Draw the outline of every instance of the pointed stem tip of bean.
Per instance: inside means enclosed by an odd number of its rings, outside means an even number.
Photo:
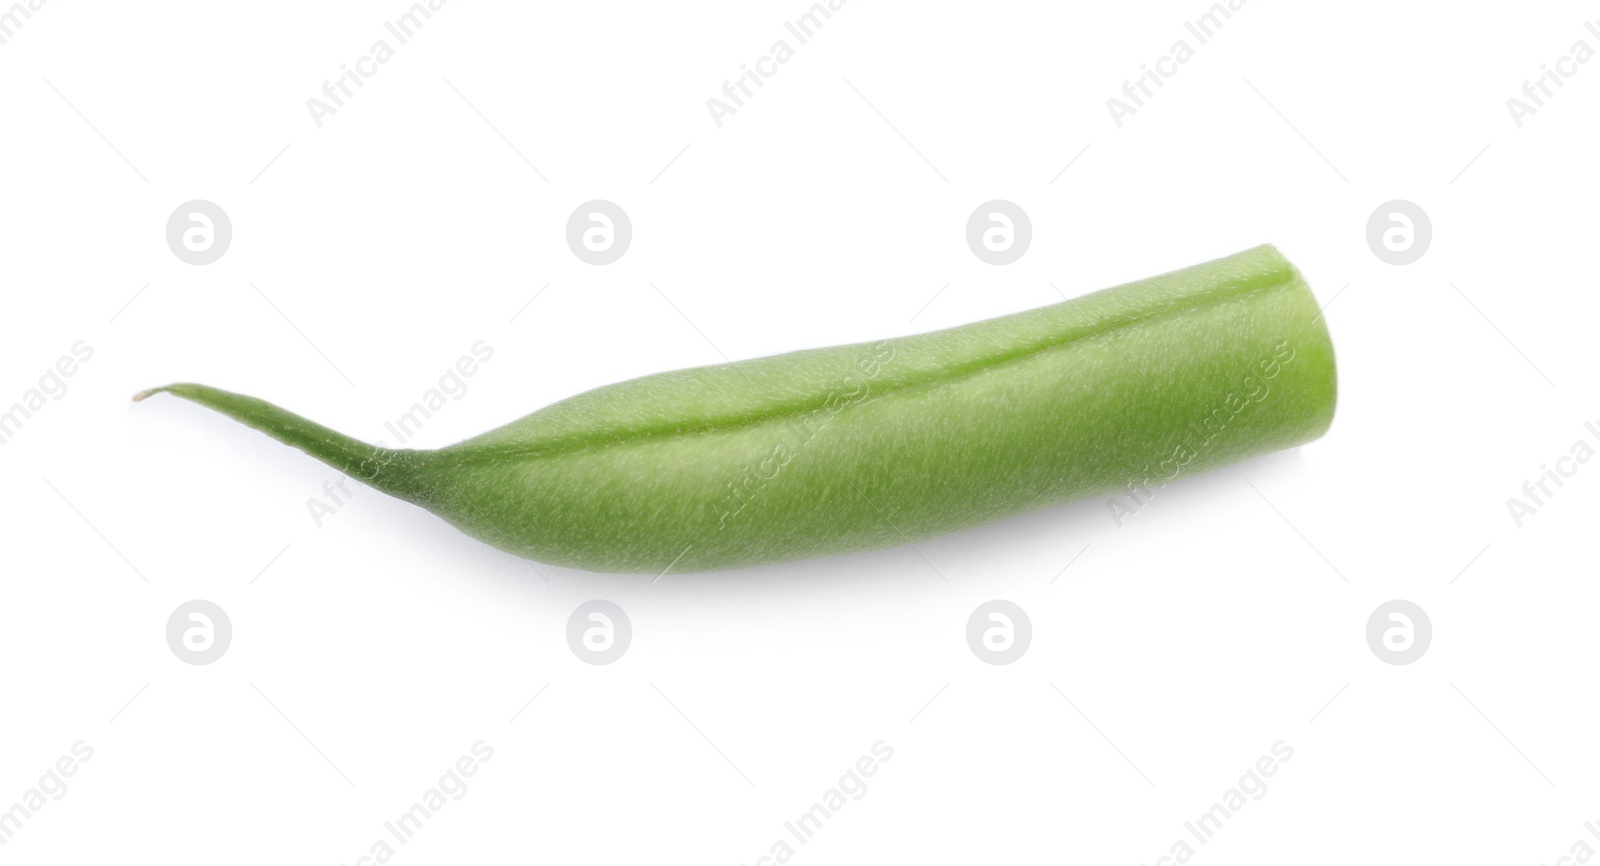
[[[132,401],[137,403],[151,396],[168,390],[167,386],[143,390],[132,396]]]

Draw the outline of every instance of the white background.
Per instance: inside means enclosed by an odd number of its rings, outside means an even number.
[[[0,578],[0,807],[10,806],[81,739],[95,754],[0,850],[9,863],[85,862],[157,852],[163,862],[354,863],[478,739],[495,749],[468,787],[395,854],[404,863],[527,861],[754,863],[782,837],[803,863],[1062,861],[1152,864],[1278,740],[1295,754],[1196,856],[1206,862],[1557,862],[1600,816],[1593,535],[1600,465],[1586,465],[1518,529],[1505,503],[1600,420],[1594,384],[1597,62],[1588,63],[1519,130],[1504,102],[1589,34],[1595,4],[1247,3],[1208,45],[1183,30],[1205,4],[847,4],[803,47],[783,30],[804,3],[448,4],[319,130],[305,102],[382,37],[405,4],[52,2],[0,46],[0,229],[4,261],[0,407],[20,398],[79,339],[95,354],[0,450],[6,566]],[[363,488],[317,528],[306,506],[337,473],[226,419],[169,397],[130,405],[138,389],[193,380],[268,398],[353,435],[374,440],[479,339],[495,356],[410,445],[444,446],[591,387],[661,370],[928,330],[1040,306],[1070,296],[1269,243],[1277,244],[1314,285],[1339,353],[1340,410],[1325,439],[1169,487],[1119,529],[1101,500],[1071,504],[910,547],[780,566],[661,578],[598,575],[524,562],[472,540],[421,510]],[[969,212],[994,197],[1016,201],[1032,217],[1034,245],[1015,265],[981,264],[962,237]],[[570,212],[595,197],[618,202],[633,218],[633,247],[609,267],[579,263],[562,236]],[[1365,644],[1368,614],[1394,597],[1417,601],[1433,620],[1434,644],[1415,665],[1386,665]],[[567,616],[592,597],[622,604],[635,629],[629,653],[604,668],[582,663],[565,644]],[[977,660],[963,637],[968,614],[992,597],[1023,605],[1035,634],[1022,660],[999,668]],[[215,265],[180,263],[163,240],[168,215],[191,198],[217,202],[233,220],[233,245]],[[195,597],[220,603],[235,631],[227,655],[206,667],[177,661],[163,637],[173,608]],[[1431,214],[1433,247],[1409,267],[1380,263],[1364,240],[1369,214],[1400,197]],[[783,830],[881,739],[894,757],[804,846]],[[704,102],[782,38],[796,55],[719,130]],[[1183,37],[1197,53],[1119,130],[1105,102]]]

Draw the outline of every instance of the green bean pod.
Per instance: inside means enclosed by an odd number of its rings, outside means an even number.
[[[189,383],[155,389],[205,405],[301,450],[368,485],[428,509],[477,539],[530,559],[604,572],[702,571],[902,544],[1086,496],[1153,490],[1180,477],[1316,439],[1331,425],[1337,389],[1332,345],[1313,295],[1296,269],[1270,245],[1031,311],[925,334],[651,375],[575,395],[490,432],[438,450],[396,450],[365,444],[258,399]]]

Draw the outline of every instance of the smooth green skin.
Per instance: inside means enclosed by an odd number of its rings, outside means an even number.
[[[257,399],[188,383],[155,389],[203,404],[302,450],[369,485],[427,508],[479,540],[532,559],[609,573],[713,570],[894,545],[978,525],[1062,501],[1132,489],[1139,498],[1172,479],[1315,439],[1331,425],[1337,393],[1333,349],[1314,297],[1297,271],[1270,245],[1043,308],[927,334],[657,374],[581,393],[485,434],[436,451],[390,450],[367,445]]]

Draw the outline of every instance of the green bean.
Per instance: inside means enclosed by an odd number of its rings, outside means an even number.
[[[930,333],[645,376],[573,396],[490,432],[438,450],[396,450],[363,443],[263,401],[200,385],[176,384],[137,395],[169,392],[227,414],[378,489],[428,509],[478,539],[527,558],[597,571],[643,572],[711,570],[900,544],[1085,496],[1117,494],[1107,503],[1134,501],[1176,478],[1315,439],[1331,425],[1337,390],[1332,346],[1315,299],[1297,270],[1269,245],[1222,259],[1025,312]]]

